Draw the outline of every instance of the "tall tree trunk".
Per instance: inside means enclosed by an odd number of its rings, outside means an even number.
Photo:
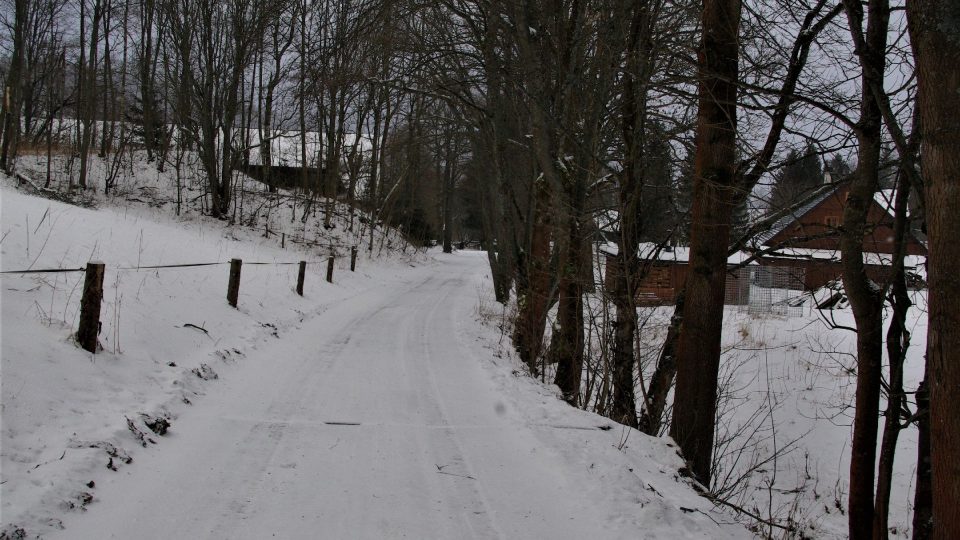
[[[683,288],[677,296],[674,310],[663,346],[646,394],[645,406],[638,423],[638,429],[652,436],[659,436],[661,428],[667,399],[677,371],[676,356],[677,345],[681,327],[685,293]]]
[[[102,101],[102,115],[103,119],[101,128],[99,157],[105,159],[112,146],[114,133],[114,124],[116,108],[116,92],[113,77],[113,73],[110,34],[112,16],[112,4],[110,0],[105,0],[103,23],[103,39],[104,43],[103,52],[104,64],[101,93]],[[107,189],[107,179],[105,179],[105,192]],[[112,103],[113,114],[108,113],[111,109]]]
[[[886,0],[870,0],[868,5],[866,33],[863,49],[858,52],[862,70],[861,84],[862,94],[857,133],[858,149],[858,168],[852,179],[844,212],[840,241],[843,284],[853,312],[857,330],[857,380],[853,434],[851,445],[848,521],[850,539],[871,539],[874,535],[874,493],[883,351],[882,290],[867,277],[863,259],[863,243],[869,210],[879,183],[879,164],[882,140],[882,118],[879,106],[869,89],[875,77],[884,72],[886,39],[889,16],[889,7]],[[851,32],[861,33],[864,19],[862,6],[858,0],[846,0],[845,5]]]
[[[84,84],[83,100],[78,102],[78,106],[82,111],[80,122],[82,128],[80,144],[80,169],[78,182],[81,188],[86,188],[89,165],[89,153],[92,140],[94,123],[96,111],[96,99],[97,43],[99,39],[100,21],[103,10],[102,0],[94,0],[93,11],[93,16],[91,24],[91,34],[87,64],[84,70]]]
[[[148,162],[152,162],[156,158],[158,141],[156,139],[156,110],[154,98],[155,62],[153,29],[156,10],[155,0],[141,0],[141,6],[142,36],[140,46],[138,73],[139,77],[141,102],[140,104],[144,147],[147,153]]]
[[[928,540],[932,538],[933,520],[932,495],[932,468],[930,434],[930,407],[928,387],[925,380],[920,382],[916,394],[916,411],[918,434],[917,469],[917,476],[914,497],[913,540]],[[928,373],[929,360],[926,360],[925,373]]]
[[[573,406],[579,406],[580,386],[583,362],[584,336],[583,296],[585,280],[591,270],[589,253],[590,247],[583,234],[582,214],[583,198],[569,197],[566,201],[571,204],[570,215],[566,218],[565,229],[566,237],[562,239],[559,274],[557,328],[551,340],[551,347],[557,363],[557,370],[554,383],[560,388],[564,400]]]
[[[960,538],[960,391],[960,289],[960,259],[957,255],[957,240],[960,235],[960,108],[956,105],[960,88],[960,4],[954,0],[908,0],[907,5],[910,34],[916,60],[918,80],[918,106],[920,110],[923,143],[921,155],[927,202],[927,231],[929,242],[928,272],[929,286],[929,317],[927,358],[929,363],[930,412],[932,477],[933,537],[942,540]]]
[[[538,374],[538,360],[541,355],[547,314],[551,299],[552,278],[550,265],[551,221],[551,198],[549,186],[542,177],[533,182],[534,195],[532,205],[530,249],[524,262],[525,286],[521,287],[518,278],[517,293],[518,314],[513,341],[520,358],[527,366],[532,375]]]
[[[698,53],[699,67],[699,104],[694,171],[694,193],[691,214],[689,271],[686,280],[686,296],[683,308],[683,325],[678,339],[677,362],[678,366],[671,435],[680,447],[694,477],[704,485],[709,485],[714,432],[727,257],[735,195],[736,141],[736,107],[738,71],[738,35],[741,7],[739,0],[705,0],[702,13],[702,42]]]
[[[874,539],[879,540],[888,538],[888,519],[896,448],[906,408],[906,396],[904,392],[904,375],[903,368],[910,339],[906,318],[911,304],[906,283],[904,263],[908,225],[907,210],[910,188],[906,175],[902,173],[896,195],[894,233],[896,248],[893,256],[891,285],[892,299],[892,316],[887,330],[886,345],[889,366],[887,404],[884,414],[884,426],[879,456],[874,514]]]
[[[453,208],[453,195],[455,187],[455,174],[456,170],[455,166],[454,137],[457,135],[448,129],[444,149],[444,164],[442,178],[442,251],[445,253],[452,253],[452,233],[453,221],[452,216]]]
[[[3,137],[0,146],[0,169],[12,173],[12,160],[16,154],[16,146],[20,131],[22,76],[24,65],[25,32],[28,21],[28,12],[29,0],[15,0],[15,10],[13,48],[10,66],[6,79],[7,83],[6,88],[1,92],[4,96],[3,111]]]
[[[613,397],[610,414],[613,420],[632,427],[638,427],[635,392],[635,362],[634,340],[637,329],[636,297],[640,276],[639,242],[642,234],[641,200],[647,183],[647,93],[649,85],[652,44],[648,0],[633,3],[626,52],[626,67],[623,77],[622,131],[624,148],[623,170],[620,179],[619,203],[620,225],[617,262],[614,266],[616,280],[611,297],[615,306],[613,356]]]

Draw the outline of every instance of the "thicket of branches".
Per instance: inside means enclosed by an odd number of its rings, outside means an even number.
[[[844,284],[857,324],[857,386],[848,513],[852,538],[886,537],[893,448],[899,431],[914,424],[921,429],[914,528],[916,537],[960,538],[957,514],[960,471],[952,448],[960,447],[955,320],[953,241],[958,238],[957,171],[958,4],[945,0],[907,0],[905,7],[885,0],[636,0],[319,0],[3,0],[3,110],[0,167],[12,172],[18,153],[68,153],[80,163],[67,188],[92,186],[88,160],[138,153],[161,168],[182,166],[186,152],[199,161],[211,216],[230,217],[237,174],[256,174],[274,189],[275,140],[295,150],[299,177],[292,187],[311,194],[302,211],[323,200],[329,218],[336,197],[400,227],[422,243],[438,238],[450,252],[455,230],[484,242],[498,302],[514,304],[512,344],[533,376],[551,376],[570,405],[588,407],[653,435],[664,432],[669,395],[676,382],[670,429],[688,461],[691,476],[710,489],[727,255],[816,192],[824,168],[851,185],[840,231]],[[651,264],[639,246],[663,248],[689,242],[692,270],[649,378],[641,377],[637,291]],[[925,223],[930,240],[930,368],[920,389],[903,388],[902,365],[910,334],[904,323],[909,305],[903,259],[910,218]],[[862,267],[868,203],[881,186],[896,187],[896,252],[888,282],[872,283]],[[597,211],[604,211],[616,253],[601,295],[608,308],[598,317],[592,305]],[[599,325],[603,363],[593,365],[591,325]]]

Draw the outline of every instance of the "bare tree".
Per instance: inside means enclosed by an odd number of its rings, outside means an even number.
[[[699,51],[699,106],[695,166],[694,200],[691,216],[690,271],[686,281],[686,294],[683,309],[683,329],[679,337],[676,362],[678,366],[671,435],[677,442],[690,465],[692,475],[704,485],[709,485],[714,425],[727,254],[736,186],[737,84],[738,75],[740,0],[705,0],[702,16],[702,40]]]
[[[20,122],[22,85],[26,39],[26,34],[29,0],[14,0],[14,6],[15,12],[13,24],[13,48],[10,68],[6,78],[3,107],[3,137],[0,143],[0,168],[11,173],[11,154],[15,157],[17,140],[21,129]]]
[[[960,200],[957,195],[957,184],[960,180],[960,109],[956,105],[956,92],[960,85],[960,4],[946,0],[907,0],[910,34],[917,63],[918,85],[918,104],[923,134],[922,165],[926,192],[929,247],[928,272],[929,279],[928,382],[930,389],[930,412],[932,471],[933,539],[960,538],[960,481],[960,387],[960,337],[957,326],[960,262],[955,254],[955,243],[960,234]]]

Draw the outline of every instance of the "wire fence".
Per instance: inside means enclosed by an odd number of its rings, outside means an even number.
[[[29,275],[85,272],[85,277],[81,299],[79,328],[75,336],[82,348],[94,354],[97,352],[101,307],[103,296],[103,284],[106,265],[99,261],[89,261],[85,267],[77,268],[54,268],[14,270],[0,271],[0,275]],[[241,259],[234,258],[229,261],[156,265],[142,265],[112,268],[113,271],[132,271],[205,267],[229,265],[230,269],[227,289],[227,300],[229,305],[236,308],[238,303],[241,269],[244,263]],[[326,262],[326,282],[333,283],[335,255],[332,251],[330,255],[325,261],[302,261],[290,262],[268,261],[252,261],[244,264],[260,266],[286,266],[299,265],[296,289],[297,294],[303,296],[306,265]],[[358,249],[354,245],[350,251],[350,270],[355,272]]]
[[[214,266],[231,264],[231,261],[219,261],[215,262],[156,265],[143,265],[110,268],[114,271],[130,271],[184,268]],[[87,267],[80,267],[78,268],[56,268],[38,269],[10,270],[0,271],[0,275],[13,274],[19,274],[23,275],[30,274],[65,273],[85,272]],[[276,262],[256,261],[242,263],[245,265],[267,265],[278,266],[297,265],[303,262],[308,265],[328,263],[326,259],[317,261]]]

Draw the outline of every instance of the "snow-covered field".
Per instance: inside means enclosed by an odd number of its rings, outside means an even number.
[[[795,535],[816,538],[846,538],[848,534],[846,513],[855,380],[855,334],[853,317],[848,307],[819,312],[810,301],[792,317],[750,313],[742,307],[729,306],[725,309],[717,437],[720,444],[714,456],[717,484],[713,489],[756,515],[786,523],[788,519],[800,526]],[[910,537],[917,454],[917,430],[912,425],[899,433],[890,514],[890,537]],[[912,335],[905,366],[905,390],[912,392],[922,378],[926,335],[926,292],[914,291],[907,325]],[[642,336],[644,354],[651,360],[645,367],[647,381],[664,338],[672,307],[640,308],[647,323]],[[785,532],[760,525],[758,532],[779,537]],[[912,393],[906,397],[913,407]]]
[[[749,536],[726,509],[713,508],[676,475],[681,463],[673,447],[561,403],[554,389],[525,376],[500,329],[504,313],[493,300],[484,257],[476,253],[412,253],[395,234],[376,232],[373,256],[361,248],[357,273],[348,272],[348,246],[368,244],[365,221],[348,233],[342,207],[331,231],[321,228],[322,211],[301,224],[302,208],[279,195],[257,195],[251,182],[235,227],[201,216],[195,182],[184,179],[182,216],[174,217],[173,173],[157,174],[152,164],[126,163],[117,195],[84,197],[100,209],[86,209],[25,194],[3,177],[0,270],[77,268],[96,258],[107,263],[99,354],[91,356],[74,343],[83,273],[4,274],[0,283],[2,379],[0,539],[23,527],[29,536],[75,538],[186,537],[487,537],[708,538]],[[759,516],[797,521],[808,538],[846,537],[846,492],[854,378],[854,333],[827,325],[853,326],[849,309],[819,313],[808,305],[790,317],[751,314],[731,306],[725,314],[718,475],[731,501]],[[891,536],[909,536],[917,433],[912,426],[900,434],[891,512]],[[926,332],[925,295],[915,292],[905,384],[909,392],[920,381]],[[659,350],[671,308],[642,308],[641,354],[649,360]],[[144,266],[227,261],[235,256],[244,260],[238,310],[226,305],[227,265],[147,270]],[[309,260],[304,298],[294,292],[297,266],[248,263],[287,263]],[[338,252],[333,285],[324,281],[329,246]],[[26,156],[20,167],[42,179],[43,164]],[[70,163],[59,163],[55,182],[63,182]],[[93,161],[94,177],[102,177],[108,164]]]
[[[294,292],[297,266],[244,264],[237,310],[226,305],[227,265],[145,271],[150,265],[226,261],[235,256],[249,262],[325,261],[326,251],[280,247],[276,237],[202,218],[172,218],[170,210],[101,199],[95,211],[18,193],[10,179],[2,179],[2,270],[76,268],[95,258],[107,263],[99,354],[90,355],[74,343],[83,273],[5,274],[2,278],[2,492],[2,531],[12,538],[21,526],[27,534],[53,538],[384,538],[500,537],[505,538],[730,538],[750,535],[726,513],[697,495],[676,472],[683,465],[670,443],[622,430],[601,417],[568,407],[549,388],[521,374],[494,325],[478,324],[496,318],[484,256],[475,253],[403,255],[386,249],[374,260],[363,249],[356,274],[348,271],[348,259],[338,258],[333,284],[324,283],[325,264],[309,264],[304,298]],[[336,231],[327,241],[349,243],[350,236]]]

